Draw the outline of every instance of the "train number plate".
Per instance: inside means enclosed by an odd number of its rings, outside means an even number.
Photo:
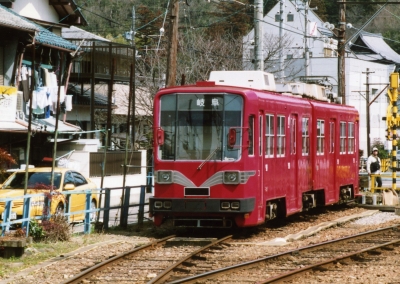
[[[184,193],[185,196],[209,196],[210,194],[210,188],[206,187],[207,188],[186,187]]]

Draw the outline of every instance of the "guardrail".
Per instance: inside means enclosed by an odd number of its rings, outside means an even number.
[[[109,228],[110,214],[110,210],[120,210],[120,226],[125,227],[128,225],[128,218],[133,215],[137,215],[137,223],[142,224],[145,218],[145,206],[149,204],[145,202],[146,189],[152,186],[148,185],[146,186],[110,188],[106,188],[89,191],[65,191],[61,192],[65,197],[64,216],[66,216],[69,222],[71,215],[86,214],[83,221],[84,231],[85,234],[89,234],[91,230],[91,226],[92,222],[90,216],[97,211],[97,214],[103,213],[102,220],[104,230],[105,229]],[[29,222],[33,220],[40,220],[51,217],[50,212],[41,216],[37,216],[31,217],[31,209],[32,200],[43,197],[44,203],[47,208],[50,208],[50,202],[45,193],[40,193],[36,194],[29,194],[24,196],[5,198],[0,198],[0,201],[5,203],[4,217],[0,224],[1,230],[1,236],[4,236],[5,232],[10,230],[11,225],[21,224],[21,227],[25,229],[27,236],[29,232]],[[85,205],[85,210],[71,212],[71,196],[74,194],[86,194]],[[12,209],[12,205],[15,200],[20,200],[23,199],[23,215],[21,219],[11,220]],[[111,206],[111,192],[114,190],[122,190],[123,193],[120,204],[116,206]],[[99,199],[102,199],[103,206],[99,206],[95,209],[91,207],[92,194],[99,194]],[[140,188],[139,203],[130,203],[131,194],[133,188]],[[138,214],[130,214],[129,209],[133,207],[138,207]]]
[[[384,173],[379,174],[381,175],[373,174],[369,177],[367,172],[363,173],[359,173],[359,180],[360,188],[364,188],[364,190],[367,190],[373,193],[376,191],[383,191],[383,190],[388,188],[392,188],[393,175],[390,172]],[[381,177],[383,182],[382,186],[380,187],[375,186],[377,177]],[[397,178],[398,182],[398,185],[396,182],[396,186],[395,190],[400,192],[400,173]],[[384,181],[389,181],[389,183]],[[383,184],[385,183],[386,185]]]

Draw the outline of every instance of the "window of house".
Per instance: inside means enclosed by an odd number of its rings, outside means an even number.
[[[265,152],[266,157],[273,157],[274,155],[274,130],[274,116],[269,114],[267,114],[266,117],[266,124],[265,137],[266,141]]]
[[[323,155],[324,153],[324,149],[325,131],[325,127],[324,120],[317,120],[317,155]]]
[[[345,154],[346,152],[346,122],[340,122],[340,154]]]
[[[284,157],[285,155],[285,117],[283,116],[278,116],[277,119],[277,157]]]
[[[309,153],[309,138],[310,140],[309,133],[309,118],[302,118],[302,154],[303,156],[307,156]]]
[[[294,20],[294,14],[290,13],[288,13],[287,16],[287,22],[293,22]]]
[[[287,56],[287,59],[293,59],[293,54],[287,54],[286,58]]]
[[[275,22],[279,22],[281,17],[280,16],[279,12],[278,14],[275,14]]]

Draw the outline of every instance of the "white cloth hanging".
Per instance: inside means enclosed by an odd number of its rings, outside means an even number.
[[[72,99],[73,95],[66,95],[65,103],[66,105],[66,111],[72,111]]]

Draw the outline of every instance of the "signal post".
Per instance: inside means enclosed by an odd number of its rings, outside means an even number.
[[[392,140],[392,150],[391,154],[392,168],[392,189],[396,191],[396,183],[397,161],[396,157],[398,146],[397,133],[397,129],[400,125],[400,118],[397,114],[398,112],[397,101],[398,97],[399,79],[399,73],[392,73],[389,78],[388,96],[390,100],[389,105],[387,109],[387,120],[386,118],[387,126],[387,139],[388,141]]]

